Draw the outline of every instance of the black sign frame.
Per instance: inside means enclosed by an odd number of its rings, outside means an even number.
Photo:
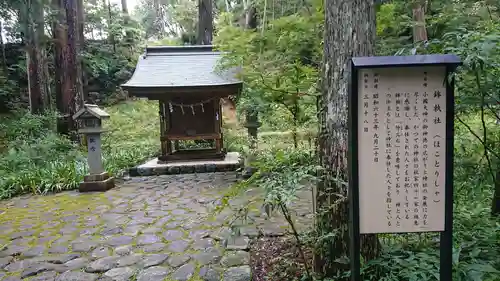
[[[440,232],[440,281],[452,281],[453,221],[453,164],[454,142],[454,77],[450,75],[462,64],[458,56],[450,54],[444,55],[385,56],[361,57],[354,57],[351,61],[351,72],[350,89],[348,105],[348,140],[349,146],[348,157],[349,203],[350,255],[351,281],[361,281],[360,238],[359,190],[358,149],[358,109],[359,93],[358,89],[359,73],[360,69],[422,67],[427,66],[445,66],[446,72],[446,120],[445,179],[445,222],[444,231]]]

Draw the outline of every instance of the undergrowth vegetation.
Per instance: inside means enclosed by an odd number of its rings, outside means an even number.
[[[491,200],[493,193],[493,181],[489,174],[489,168],[481,152],[484,146],[463,126],[458,126],[455,135],[455,170],[454,235],[453,262],[454,280],[463,281],[497,281],[500,275],[500,222],[497,217],[491,215]],[[262,207],[270,217],[278,214],[286,219],[298,250],[294,259],[304,259],[299,267],[290,270],[293,259],[281,267],[275,267],[268,275],[283,278],[284,271],[289,280],[311,280],[314,275],[311,269],[312,261],[309,253],[319,245],[318,241],[329,238],[325,236],[319,236],[312,230],[300,233],[297,228],[293,206],[299,192],[308,191],[317,183],[320,169],[314,152],[305,141],[301,143],[300,149],[293,149],[290,142],[286,148],[277,144],[279,139],[275,139],[274,145],[269,145],[259,148],[254,165],[258,170],[251,178],[239,184],[226,194],[228,200],[248,189],[257,186],[265,191]],[[398,280],[418,281],[439,280],[439,234],[422,234],[392,235],[378,235],[384,249],[378,258],[364,263],[362,271],[363,280],[393,281]],[[330,279],[320,280],[342,280],[349,277],[349,271]],[[481,122],[477,119],[467,120],[471,124],[476,124],[474,129],[479,130]],[[488,122],[488,127],[500,133],[495,122]]]
[[[249,179],[241,182],[228,191],[223,201],[228,202],[248,189],[256,187],[264,193],[261,207],[270,216],[280,213],[289,224],[300,262],[293,261],[294,267],[273,267],[274,272],[267,272],[270,281],[325,280],[347,280],[349,257],[331,258],[340,267],[336,276],[315,276],[311,254],[332,241],[341,231],[320,234],[312,227],[305,232],[299,231],[295,219],[294,204],[300,192],[306,192],[322,180],[316,140],[319,125],[318,114],[322,109],[318,101],[321,96],[322,61],[325,1],[289,1],[263,1],[219,1],[217,15],[214,42],[225,54],[220,66],[241,66],[244,88],[237,102],[240,124],[224,128],[225,147],[231,151],[238,151],[249,158],[256,171]],[[453,263],[454,281],[500,281],[500,146],[499,108],[500,98],[500,6],[495,1],[481,0],[448,1],[440,0],[426,1],[425,24],[428,40],[417,43],[412,40],[413,22],[412,16],[413,1],[377,1],[376,55],[455,53],[465,62],[456,75],[455,157],[454,174],[454,230]],[[85,147],[56,133],[55,113],[32,115],[22,108],[0,117],[0,199],[31,193],[43,194],[76,188],[88,170]],[[129,46],[109,45],[104,50],[99,41],[89,45],[83,55],[86,70],[102,93],[96,97],[96,102],[114,104],[104,108],[112,117],[103,125],[108,129],[103,138],[103,159],[106,171],[116,175],[158,153],[160,135],[157,103],[143,100],[123,101],[122,95],[116,95],[116,87],[128,78],[135,60],[135,53],[127,54]],[[435,234],[407,234],[403,235],[377,235],[382,247],[380,255],[362,264],[362,279],[370,281],[439,281],[439,236]],[[8,110],[27,103],[18,101],[23,96],[16,83],[4,73],[12,70],[0,69],[0,100],[8,101]],[[253,147],[244,127],[245,116],[259,117],[262,126],[259,130],[258,146]],[[167,10],[184,1],[171,1],[163,7],[180,27],[187,20],[193,32],[192,6],[190,12]],[[89,26],[94,30],[111,12],[105,6],[87,13]],[[143,28],[147,34],[156,33],[158,21],[152,19],[145,1],[139,10],[143,15]],[[252,16],[243,3],[251,2],[255,11],[255,28],[242,28],[241,19]],[[182,38],[163,39],[153,44],[181,44]],[[110,28],[122,34],[120,24],[113,24]],[[184,37],[190,42],[192,32],[187,32]],[[118,18],[119,11],[115,6],[114,12]],[[339,178],[338,185],[347,185]],[[339,206],[332,202],[331,209]],[[138,45],[143,43],[138,37]]]
[[[498,147],[500,128],[498,124],[500,45],[499,6],[489,1],[426,1],[426,25],[429,41],[413,43],[411,30],[414,24],[411,17],[412,4],[407,1],[390,1],[377,6],[377,36],[376,47],[378,55],[397,55],[443,53],[458,54],[464,63],[455,76],[456,80],[456,121],[455,125],[454,212],[453,280],[464,281],[500,281],[500,222],[498,218],[498,197],[500,153]],[[228,64],[243,64],[245,84],[249,87],[241,98],[241,110],[258,110],[264,124],[271,124],[282,130],[296,130],[299,125],[309,130],[317,125],[314,114],[319,110],[308,96],[314,96],[317,91],[312,83],[306,83],[310,88],[302,87],[302,83],[318,73],[301,74],[304,80],[293,80],[296,74],[312,65],[302,61],[305,55],[301,51],[310,50],[309,58],[314,58],[315,48],[321,46],[321,36],[316,37],[311,23],[315,21],[319,27],[324,20],[310,10],[298,20],[294,20],[295,15],[271,21],[258,33],[229,25],[220,27],[218,40],[225,50],[231,50],[224,62]],[[259,150],[252,153],[257,157],[253,165],[259,169],[248,181],[239,184],[226,195],[230,198],[256,185],[266,193],[262,206],[269,214],[278,213],[286,218],[300,253],[305,259],[295,273],[289,273],[289,266],[294,260],[274,269],[266,275],[272,280],[308,280],[325,277],[312,274],[311,266],[313,262],[307,252],[319,250],[337,235],[336,231],[320,235],[313,230],[303,233],[295,233],[293,203],[299,192],[312,187],[321,175],[314,148],[302,145],[295,149],[282,146],[288,139],[284,138],[271,145],[259,142]],[[364,260],[362,271],[363,280],[398,281],[439,280],[439,234],[408,234],[404,235],[377,235],[383,249],[378,257],[369,261]],[[289,114],[285,109],[296,104],[295,111],[310,116],[303,118],[297,115],[295,121],[282,122],[283,126],[276,125],[278,108]],[[348,280],[349,271],[339,270],[337,276],[328,276],[336,280]],[[348,268],[349,258],[334,261],[340,269]],[[310,28],[310,32],[298,37],[293,31]],[[330,208],[338,208],[335,202]],[[322,213],[329,210],[315,210]],[[286,60],[285,64],[275,63]],[[295,120],[289,117],[282,120]],[[291,48],[281,49],[283,45]],[[301,23],[305,17],[309,20]],[[345,183],[338,179],[340,185]],[[290,275],[283,276],[284,271]]]
[[[86,152],[83,147],[56,133],[55,114],[49,114],[42,116],[32,115],[25,111],[19,111],[9,116],[1,117],[0,128],[0,156],[0,198],[2,199],[26,193],[36,193],[43,194],[76,188],[88,169],[87,165]],[[108,129],[103,138],[103,160],[107,171],[115,175],[124,169],[135,165],[158,152],[159,146],[159,121],[157,117],[157,104],[142,100],[122,103],[105,109],[111,116],[110,120],[103,125]]]

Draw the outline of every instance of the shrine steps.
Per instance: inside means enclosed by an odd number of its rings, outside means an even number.
[[[129,176],[133,177],[161,175],[182,174],[203,173],[224,172],[235,171],[239,169],[244,165],[239,153],[235,152],[228,152],[223,160],[203,160],[183,161],[179,161],[167,163],[163,163],[156,158],[148,161],[145,163],[129,169]]]

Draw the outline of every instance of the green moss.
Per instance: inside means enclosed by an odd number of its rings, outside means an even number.
[[[5,231],[0,234],[0,240],[10,241],[9,235],[15,231],[21,231],[20,227],[24,225],[32,226],[24,231],[34,231],[32,236],[36,238],[28,243],[28,245],[39,245],[37,236],[43,231],[51,231],[54,239],[44,242],[45,246],[50,247],[52,242],[62,236],[56,233],[68,223],[63,221],[62,218],[67,215],[77,215],[80,226],[91,210],[99,206],[111,204],[104,194],[85,194],[63,193],[62,194],[45,196],[36,196],[26,199],[20,199],[27,204],[16,206],[15,202],[11,202],[5,201],[0,208],[0,225],[12,225],[12,231]],[[47,221],[43,219],[44,213],[56,217],[49,222],[58,222],[59,224],[53,227],[44,229],[43,227]],[[73,234],[77,236],[78,232]]]

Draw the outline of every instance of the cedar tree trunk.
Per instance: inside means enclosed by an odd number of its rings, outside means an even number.
[[[24,10],[22,14],[24,18],[23,21],[25,25],[25,32],[26,52],[28,75],[28,81],[29,85],[28,89],[30,109],[33,114],[41,114],[46,108],[47,97],[45,84],[47,81],[44,77],[44,64],[42,48],[43,30],[44,26],[43,17],[43,5],[37,1],[33,0],[27,0],[25,4]]]
[[[317,247],[315,258],[315,270],[331,277],[337,270],[348,270],[349,265],[341,262],[342,258],[349,255],[349,215],[347,195],[348,188],[347,184],[348,112],[348,100],[352,57],[373,55],[374,49],[376,26],[374,4],[374,0],[326,0],[325,7],[324,53],[322,81],[322,97],[320,103],[320,132],[318,138],[320,162],[325,170],[321,181],[316,188],[316,224],[318,235],[322,236],[336,234]],[[378,255],[380,245],[376,236],[371,235],[363,237],[361,242],[363,257],[370,259]]]
[[[198,27],[198,36],[197,41],[198,45],[212,45],[213,27],[212,0],[199,0],[199,5],[198,7],[199,11],[198,20],[199,18]]]
[[[413,4],[412,12],[413,16],[413,42],[416,43],[426,41],[428,40],[425,18],[425,13],[427,1],[425,0],[416,0]]]

